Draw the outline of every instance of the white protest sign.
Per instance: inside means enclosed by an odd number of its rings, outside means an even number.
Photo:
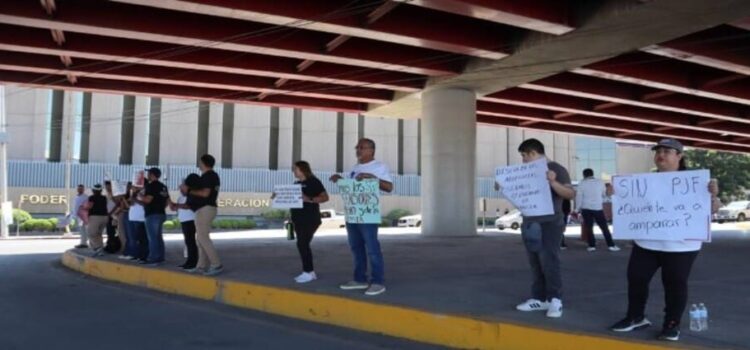
[[[547,159],[543,158],[535,161],[523,164],[497,168],[495,173],[496,180],[502,187],[502,193],[514,206],[520,210],[523,215],[528,217],[533,216],[553,215],[554,211],[550,186],[547,177],[548,166],[547,165]]]
[[[145,171],[143,170],[135,170],[133,174],[132,185],[136,187],[144,187],[145,183]]]
[[[127,190],[127,181],[113,181],[111,182],[112,186],[112,195],[114,196],[118,196],[125,195]]]
[[[300,184],[295,184],[293,185],[275,185],[274,190],[275,196],[272,202],[272,207],[280,209],[303,208],[303,196],[301,186]]]
[[[710,174],[708,170],[687,171],[639,174],[613,177],[614,194],[612,198],[614,237],[618,239],[634,239],[672,241],[694,240],[703,241],[710,241],[711,206],[711,198],[708,188]]]

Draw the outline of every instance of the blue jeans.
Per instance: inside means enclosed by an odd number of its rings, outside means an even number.
[[[163,225],[166,219],[166,215],[162,214],[153,214],[145,217],[145,223],[148,240],[148,244],[149,252],[147,260],[149,262],[163,262],[165,259],[165,247],[162,233],[163,229]]]
[[[364,283],[368,282],[367,274],[368,260],[371,268],[371,278],[369,282],[373,284],[384,284],[384,260],[381,251],[380,244],[377,237],[378,233],[378,224],[346,224],[349,244],[354,258],[354,281]]]

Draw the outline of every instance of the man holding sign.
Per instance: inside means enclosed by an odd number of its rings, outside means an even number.
[[[702,240],[709,240],[710,215],[718,210],[721,204],[718,200],[718,183],[709,180],[707,171],[687,171],[683,154],[683,145],[675,139],[662,139],[654,148],[654,160],[658,173],[616,178],[614,182],[613,211],[616,236],[636,238],[627,269],[628,291],[628,307],[626,317],[612,326],[611,330],[617,332],[628,332],[650,326],[651,322],[644,315],[649,293],[649,283],[656,272],[660,267],[665,297],[665,315],[659,340],[678,341],[680,334],[680,322],[687,304],[688,292],[688,279],[694,262],[702,246]]]
[[[349,215],[349,208],[347,208],[347,221],[346,225],[349,242],[354,259],[354,276],[353,280],[340,286],[343,290],[366,290],[365,295],[377,295],[385,292],[384,279],[384,263],[377,235],[380,222],[371,222],[371,216],[365,217],[366,212],[356,220],[353,219],[356,215]],[[374,159],[375,151],[375,141],[364,138],[359,140],[356,148],[358,163],[349,174],[348,178],[356,180],[354,184],[342,180],[342,195],[347,195],[346,191],[357,191],[361,193],[366,192],[371,183],[375,183],[378,190],[390,193],[393,189],[392,179],[388,167],[383,163]],[[330,181],[337,183],[344,178],[337,174],[330,177]],[[368,282],[367,273],[368,260],[371,267],[371,278]],[[366,198],[374,198],[370,192]]]
[[[516,306],[518,311],[546,311],[548,317],[558,318],[562,316],[562,284],[559,255],[565,224],[562,206],[563,199],[574,199],[575,191],[572,187],[568,171],[561,165],[546,158],[543,144],[537,139],[528,139],[520,144],[518,150],[521,154],[524,165],[498,169],[496,190],[502,189],[504,194],[523,214],[522,234],[533,276],[532,291],[532,298]]]

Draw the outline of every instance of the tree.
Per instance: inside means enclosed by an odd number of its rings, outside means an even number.
[[[733,153],[701,150],[687,150],[685,153],[688,168],[695,169],[710,169],[712,178],[718,179],[720,191],[720,197],[725,204],[734,199],[746,199],[747,195],[745,191],[750,190],[750,155]]]

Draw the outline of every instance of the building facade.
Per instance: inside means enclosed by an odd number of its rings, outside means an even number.
[[[377,144],[376,158],[388,165],[400,183],[394,195],[384,198],[385,212],[400,207],[419,213],[419,193],[421,122],[416,119],[409,120],[371,117],[346,113],[240,104],[222,104],[183,100],[37,89],[7,86],[5,90],[7,127],[10,138],[8,152],[10,161],[9,194],[16,207],[20,204],[33,212],[53,212],[52,203],[40,204],[42,196],[65,196],[63,164],[70,160],[74,167],[71,183],[91,185],[105,172],[125,174],[129,169],[156,165],[173,170],[169,182],[174,189],[180,177],[195,169],[198,157],[205,153],[214,154],[223,175],[223,215],[257,214],[268,206],[267,197],[273,184],[291,181],[290,166],[297,160],[307,160],[319,175],[346,171],[356,163],[354,146],[360,137],[372,138]],[[487,211],[509,206],[491,190],[495,167],[522,162],[516,148],[526,138],[537,138],[545,144],[548,156],[567,167],[574,179],[578,179],[583,168],[590,167],[605,179],[614,174],[648,171],[652,166],[650,149],[643,145],[621,143],[611,140],[479,124],[477,128],[477,197],[491,198]],[[341,209],[336,198],[328,205]]]

